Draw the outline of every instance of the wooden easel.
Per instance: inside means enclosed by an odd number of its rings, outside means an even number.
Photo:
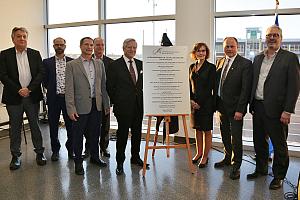
[[[185,148],[187,149],[189,166],[191,173],[194,173],[194,166],[193,168],[191,153],[189,140],[187,127],[186,122],[186,116],[188,116],[188,114],[181,114],[179,115],[174,115],[176,116],[180,116],[182,117],[184,132],[186,140],[186,144],[182,144],[170,145],[169,142],[169,124],[171,119],[169,118],[172,116],[168,115],[164,116],[164,118],[166,125],[166,145],[162,145],[158,146],[156,144],[158,135],[158,131],[156,131],[154,139],[154,144],[153,146],[149,146],[151,123],[152,117],[154,117],[154,115],[148,115],[148,123],[146,139],[146,143],[144,156],[143,175],[144,177],[146,172],[146,167],[148,152],[149,149],[153,149],[152,156],[153,158],[154,156],[156,148],[157,149],[166,149],[167,155],[168,158],[170,155],[170,149],[173,148]]]

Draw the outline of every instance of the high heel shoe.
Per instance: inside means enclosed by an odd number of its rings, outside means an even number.
[[[192,163],[195,164],[202,158],[202,155],[201,155],[196,159],[192,159]]]
[[[208,162],[209,158],[208,157],[205,163],[199,163],[198,167],[200,168],[204,168],[207,167]]]

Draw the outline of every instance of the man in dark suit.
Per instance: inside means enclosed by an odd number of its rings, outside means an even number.
[[[117,164],[116,174],[119,175],[123,174],[123,165],[125,158],[125,151],[127,143],[129,128],[131,129],[131,164],[135,164],[142,167],[143,163],[139,155],[141,139],[142,120],[143,118],[143,91],[142,68],[142,61],[134,58],[136,54],[137,44],[135,40],[130,37],[123,42],[123,49],[124,55],[112,63],[108,69],[107,87],[113,106],[113,111],[118,123],[117,138],[116,148],[117,148],[116,158]]]
[[[93,48],[93,39],[89,37],[83,37],[80,41],[81,56],[78,58],[67,63],[66,72],[66,80],[65,84],[66,90],[65,94],[66,106],[68,114],[73,123],[72,127],[73,139],[73,148],[75,155],[74,159],[75,165],[75,173],[78,175],[84,175],[84,170],[82,164],[83,134],[88,129],[88,140],[90,151],[90,163],[103,167],[107,166],[107,164],[99,158],[99,144],[100,128],[102,112],[109,113],[109,98],[106,89],[106,82],[105,69],[102,61],[98,60],[92,58]]]
[[[41,166],[46,164],[46,159],[43,153],[44,151],[42,135],[38,124],[39,104],[43,97],[41,90],[41,84],[45,71],[42,64],[42,60],[39,52],[30,48],[27,48],[28,32],[24,27],[14,27],[11,35],[14,47],[2,51],[0,55],[0,79],[4,86],[3,92],[2,101],[6,106],[9,117],[10,127],[10,147],[12,158],[10,165],[10,169],[13,170],[19,169],[21,165],[21,130],[23,119],[23,113],[25,112],[28,118],[34,150],[36,153],[36,163]]]
[[[65,98],[65,73],[66,63],[72,60],[72,58],[65,56],[64,52],[66,47],[66,42],[64,38],[58,37],[53,40],[53,47],[55,51],[55,56],[43,60],[43,64],[46,70],[46,74],[43,81],[43,84],[46,89],[47,93],[48,117],[50,132],[51,146],[52,152],[51,161],[58,161],[59,157],[59,151],[61,146],[59,141],[58,136],[59,121],[61,112],[62,112],[67,132],[67,139],[66,146],[68,153],[69,158],[73,158],[72,135],[72,122],[68,116],[66,109]]]
[[[225,158],[221,161],[214,164],[215,168],[220,168],[226,165],[232,165],[230,173],[230,179],[240,179],[240,168],[242,161],[242,138],[243,118],[247,111],[247,106],[250,94],[251,80],[250,72],[251,72],[252,65],[251,61],[237,54],[238,46],[238,42],[236,38],[232,37],[228,37],[224,39],[223,44],[225,56],[217,62],[217,89],[218,93],[217,98],[217,108],[220,118],[220,129],[224,148]]]
[[[248,179],[253,179],[268,174],[268,136],[270,137],[274,150],[274,158],[272,167],[274,178],[271,182],[269,188],[272,189],[277,189],[282,187],[282,181],[285,177],[289,166],[289,160],[287,143],[288,129],[288,125],[290,122],[291,114],[295,112],[295,106],[299,94],[300,84],[300,70],[299,61],[296,54],[282,49],[280,47],[282,39],[282,31],[280,27],[273,25],[266,30],[266,39],[267,49],[262,53],[255,57],[253,65],[253,80],[250,104],[250,110],[253,116],[253,137],[256,156],[256,168],[254,173],[246,175]]]
[[[110,157],[110,153],[107,148],[108,148],[109,143],[109,139],[110,119],[110,112],[107,113],[109,114],[105,114],[105,112],[102,112],[101,134],[100,139],[100,151],[101,155],[106,157]],[[98,37],[94,39],[94,58],[97,59],[101,60],[104,64],[105,68],[106,73],[108,68],[108,67],[112,61],[114,60],[104,55],[104,40],[100,37]],[[85,147],[86,148],[85,151],[84,156],[87,157],[89,156],[89,149],[87,141]]]

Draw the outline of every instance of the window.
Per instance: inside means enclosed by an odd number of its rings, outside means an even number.
[[[106,3],[106,19],[124,18],[135,17],[147,16],[166,15],[175,14],[175,0],[125,0],[127,1],[121,0],[107,0]]]
[[[98,18],[98,0],[86,0],[82,1],[66,0],[48,0],[48,24],[57,24],[62,23],[77,22],[86,21],[97,20]]]
[[[235,11],[257,10],[272,9],[276,8],[275,7],[275,0],[253,0],[249,1],[233,0],[216,0],[216,12]],[[300,8],[300,1],[290,0],[281,0],[280,3],[279,7],[280,9],[293,8]]]
[[[73,58],[77,58],[81,53],[80,46],[80,39],[87,36],[93,38],[97,37],[98,35],[98,26],[81,26],[79,27],[71,27],[63,28],[49,29],[48,32],[49,48],[50,56],[53,56],[55,53],[53,47],[52,48],[53,40],[57,37],[61,37],[65,39],[66,41],[66,47],[65,54]]]
[[[137,52],[137,58],[142,59],[142,45],[160,45],[162,35],[165,31],[168,35],[168,36],[173,44],[175,43],[175,20],[166,20],[168,21],[146,22],[126,23],[106,25],[106,54],[110,57],[117,58],[124,54],[122,49],[123,41],[127,38],[133,38],[137,41],[138,45]]]

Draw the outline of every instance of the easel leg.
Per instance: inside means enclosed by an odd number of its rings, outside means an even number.
[[[185,133],[186,142],[186,146],[188,153],[188,160],[189,166],[191,173],[194,173],[194,168],[192,163],[192,159],[190,147],[188,132],[186,122],[186,118],[183,114],[182,118],[183,120],[184,133]]]
[[[146,166],[148,153],[149,141],[150,137],[151,121],[152,117],[150,116],[149,115],[148,122],[147,133],[146,137],[146,141],[145,150],[144,157],[143,172],[143,176],[145,176],[146,170]]]
[[[154,138],[154,142],[153,146],[156,146],[157,141],[158,137],[158,130],[156,130]],[[153,149],[152,152],[152,157],[154,157],[155,153],[155,149]]]

